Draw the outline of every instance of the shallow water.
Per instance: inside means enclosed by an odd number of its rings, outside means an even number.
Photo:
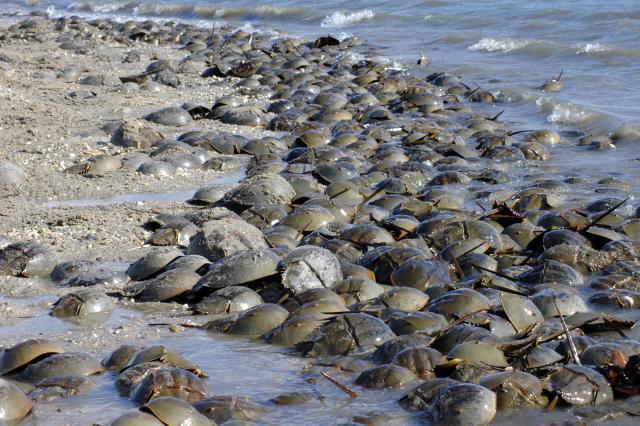
[[[269,411],[259,419],[259,424],[336,424],[349,421],[355,414],[366,414],[375,411],[393,415],[407,425],[420,424],[420,416],[416,414],[410,415],[399,407],[396,401],[404,390],[384,391],[358,391],[358,398],[350,398],[320,376],[318,367],[310,373],[306,370],[311,361],[299,357],[295,352],[242,337],[232,337],[217,333],[211,333],[196,329],[188,329],[178,334],[169,333],[166,326],[152,326],[143,345],[164,345],[180,353],[210,376],[206,381],[209,396],[224,395],[245,395],[266,406]],[[36,405],[35,412],[20,424],[31,425],[106,424],[121,413],[137,406],[125,397],[119,396],[113,383],[117,375],[111,371],[91,378],[97,384],[84,395],[41,402]],[[33,336],[54,333],[66,333],[70,339],[76,339],[84,333],[91,333],[92,324],[77,324],[51,317],[44,313],[28,318],[18,318],[14,323],[0,327],[0,341],[8,336],[25,335]],[[314,393],[314,398],[303,406],[280,406],[276,409],[268,400],[282,394],[296,392]],[[144,309],[134,309],[118,306],[104,325],[113,329],[133,318],[139,318],[144,315]],[[39,297],[20,299],[0,298],[0,302],[9,301],[13,303],[36,304],[56,299]],[[332,371],[332,376],[355,388],[350,382],[354,378]],[[146,322],[153,324],[160,321],[155,310],[153,314],[146,313]],[[201,321],[196,317],[185,317],[185,321],[191,318]]]
[[[96,198],[65,200],[56,200],[43,203],[42,206],[51,208],[60,207],[81,207],[100,206],[116,204],[125,204],[151,202],[157,202],[166,203],[186,201],[190,199],[198,188],[191,188],[178,191],[156,192],[143,192],[123,194],[105,198]],[[239,182],[244,176],[244,172],[235,172],[209,181],[201,186],[210,185],[226,185]]]

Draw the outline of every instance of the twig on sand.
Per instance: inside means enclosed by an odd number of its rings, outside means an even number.
[[[559,396],[557,395],[556,394],[549,404],[546,409],[547,412],[550,412],[554,410],[556,406],[559,399]]]
[[[624,204],[630,199],[626,198],[609,209],[605,212],[601,214],[587,225],[587,226],[579,230],[579,232],[584,234],[588,230],[593,226],[596,225],[602,220]]]
[[[571,355],[574,361],[578,365],[582,365],[579,357],[577,349],[573,341],[569,330],[562,314],[559,308],[556,297],[554,295],[553,300],[561,321],[569,346]]]
[[[322,376],[324,377],[342,391],[347,394],[352,398],[354,398],[358,397],[358,394],[327,374],[326,372],[321,372]]]

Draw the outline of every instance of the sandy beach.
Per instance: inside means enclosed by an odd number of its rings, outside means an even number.
[[[30,239],[53,246],[61,259],[94,258],[110,253],[126,253],[119,260],[126,261],[135,258],[138,253],[128,251],[132,246],[141,245],[148,236],[140,226],[154,214],[163,211],[182,213],[189,208],[183,202],[155,204],[151,202],[83,207],[47,207],[47,203],[84,200],[89,204],[116,196],[146,192],[158,193],[194,190],[224,174],[215,171],[181,169],[171,178],[148,176],[124,168],[105,175],[89,177],[65,172],[67,168],[97,155],[123,156],[139,152],[136,148],[119,147],[109,143],[111,134],[103,130],[104,126],[131,118],[137,118],[168,105],[179,105],[187,101],[210,104],[216,99],[231,92],[227,83],[201,79],[199,71],[180,73],[181,88],[160,86],[158,91],[125,91],[118,87],[88,86],[77,83],[81,76],[109,74],[115,78],[143,72],[145,65],[154,58],[179,62],[185,55],[174,47],[149,47],[143,44],[134,46],[115,43],[98,43],[84,55],[59,49],[56,32],[41,31],[35,39],[3,41],[0,77],[1,159],[13,162],[24,170],[27,179],[17,188],[1,188],[0,205],[0,234],[14,240]],[[264,136],[270,132],[205,120],[199,123],[198,128],[207,131],[224,131],[251,137]],[[179,129],[148,123],[170,139],[191,129],[187,127]],[[143,59],[137,63],[123,63],[122,58],[131,50],[138,51]],[[79,73],[74,81],[65,81],[60,75],[67,66]],[[1,28],[6,29],[12,22],[4,21]]]

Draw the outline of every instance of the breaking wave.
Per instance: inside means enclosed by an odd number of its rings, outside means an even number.
[[[473,51],[500,52],[508,52],[520,49],[530,44],[532,42],[525,40],[519,40],[507,38],[483,38],[476,43],[468,47],[468,50]]]
[[[344,27],[348,26],[367,20],[371,19],[376,15],[370,10],[366,9],[361,11],[353,12],[349,12],[337,11],[331,14],[326,16],[321,23],[321,27]]]

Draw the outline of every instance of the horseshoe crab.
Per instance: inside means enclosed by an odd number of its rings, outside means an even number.
[[[140,411],[131,411],[126,413],[119,416],[108,423],[108,426],[162,426],[166,424],[157,419],[154,415]]]
[[[459,316],[479,311],[485,311],[490,310],[490,302],[487,297],[475,290],[466,288],[461,288],[449,292],[435,299],[431,300],[427,307],[430,312],[438,313],[447,317],[451,317],[455,315]]]
[[[174,300],[187,293],[192,289],[201,278],[199,274],[186,269],[173,269],[162,273],[156,277],[144,281],[134,282],[123,288],[120,294],[125,297],[130,297],[140,302],[166,302]]]
[[[264,126],[265,124],[264,111],[258,107],[247,104],[235,106],[227,105],[222,107],[218,107],[214,109],[212,114],[209,115],[210,118],[215,118],[224,123],[238,125],[256,127]],[[251,79],[243,80],[248,83]]]
[[[28,277],[44,277],[49,275],[55,266],[55,261],[51,252],[43,246],[29,242],[16,242],[8,245],[0,249],[0,272],[9,275]]]
[[[319,178],[328,183],[342,182],[347,181],[358,176],[358,172],[355,166],[348,162],[343,160],[333,162],[327,162],[321,163],[316,166],[315,172]]]
[[[195,272],[200,274],[210,263],[207,259],[202,256],[196,255],[186,255],[176,259],[169,264],[165,269],[166,271],[177,270],[186,270]]]
[[[371,352],[395,335],[382,320],[363,313],[339,315],[312,333],[307,340],[301,342],[296,346],[304,355],[314,357],[337,355],[364,354]]]
[[[389,339],[376,349],[372,356],[373,361],[379,364],[391,363],[394,357],[405,349],[417,347],[428,347],[433,341],[433,337],[423,334],[417,333],[398,336]]]
[[[331,290],[324,288],[319,288],[315,289],[312,289],[301,293],[294,298],[298,303],[300,307],[309,304],[316,302],[319,302],[327,304],[336,304],[346,306],[342,298],[335,292]]]
[[[595,278],[591,283],[590,286],[595,290],[620,289],[633,290],[640,290],[640,279],[637,277],[625,275],[613,274]]]
[[[522,365],[530,369],[534,369],[542,367],[551,366],[559,362],[564,360],[565,357],[554,350],[545,346],[538,346],[531,349],[521,360]],[[518,365],[517,361],[515,365]]]
[[[91,317],[103,315],[108,315],[115,307],[113,300],[102,291],[94,289],[83,289],[76,292],[65,295],[56,302],[51,312],[52,316],[60,318],[76,318]]]
[[[515,370],[510,372],[503,372],[491,374],[481,379],[479,384],[495,392],[497,396],[497,407],[499,410],[516,408],[535,407],[546,407],[547,403],[546,398],[542,397],[543,386],[539,379],[533,375],[522,371]]]
[[[258,418],[266,412],[267,408],[254,402],[247,396],[226,396],[215,396],[204,399],[195,403],[194,406],[199,412],[218,424],[238,422],[250,422]]]
[[[432,347],[444,353],[448,353],[460,344],[469,341],[482,341],[485,343],[493,342],[494,343],[498,343],[499,339],[492,333],[488,330],[477,326],[465,323],[460,323],[449,327],[436,335],[436,339],[431,346]]]
[[[64,353],[65,351],[62,347],[55,343],[45,339],[30,339],[19,343],[5,350],[0,358],[0,375],[12,374],[25,367],[31,364],[39,361],[49,356],[56,354]]]
[[[458,241],[457,241],[445,247],[440,253],[440,257],[444,260],[450,262],[461,257],[461,256],[471,254],[473,253],[482,254],[487,251],[490,247],[488,243],[480,239],[472,238]]]
[[[358,224],[360,225],[355,225],[343,231],[340,236],[341,239],[348,241],[359,246],[372,246],[389,244],[393,244],[395,240],[391,234],[383,228],[375,225],[367,224]]]
[[[180,223],[175,223],[165,224],[155,231],[148,241],[149,244],[159,246],[173,246],[188,247],[191,239],[198,232],[198,227],[194,224],[187,220]]]
[[[135,402],[145,404],[156,398],[169,396],[181,399],[188,402],[195,402],[204,398],[207,392],[206,387],[202,379],[190,372],[181,368],[175,367],[173,368],[163,368],[149,371],[143,379],[131,390],[130,399]]]
[[[291,290],[295,294],[299,294],[307,290],[324,287],[330,289],[335,289],[342,278],[342,273],[340,263],[335,255],[328,250],[314,246],[300,246],[284,256],[281,263],[281,267],[284,271],[282,277],[282,283],[284,287]]]
[[[428,378],[434,376],[434,371],[436,366],[447,362],[447,358],[443,354],[436,350],[427,346],[416,346],[407,348],[397,353],[391,361],[392,364],[401,366],[407,368],[420,378]]]
[[[267,244],[261,231],[254,226],[249,224],[243,220],[230,217],[224,217],[224,218],[208,221],[202,225],[202,230],[197,233],[192,239],[188,249],[188,254],[196,254],[201,255],[212,261],[216,261],[241,251],[263,249],[267,248]]]
[[[296,315],[298,316],[293,316],[263,336],[264,340],[269,343],[284,346],[294,346],[305,339],[316,329],[322,324],[322,321],[317,317],[310,315]]]
[[[121,159],[107,155],[99,155],[89,159],[85,162],[70,167],[66,169],[66,172],[75,173],[83,175],[92,176],[103,175],[116,170],[122,167],[123,163]]]
[[[121,396],[129,396],[132,389],[143,380],[150,371],[165,368],[171,367],[171,365],[156,361],[151,362],[143,362],[127,368],[123,370],[116,370],[120,372],[113,383]]]
[[[285,219],[291,210],[288,206],[276,205],[256,205],[246,210],[241,213],[241,218],[253,225],[264,231],[265,228],[279,224],[284,219]]]
[[[314,300],[303,304],[292,312],[290,318],[302,318],[306,317],[311,318],[315,318],[320,320],[324,320],[332,318],[335,312],[339,312],[345,310],[346,308],[343,301],[339,297],[335,300]]]
[[[140,120],[135,119],[133,120],[124,120],[122,123],[111,136],[110,143],[114,145],[129,147],[134,147],[138,149],[148,149],[164,140],[164,136],[160,133],[147,126]]]
[[[57,353],[49,356],[37,362],[27,365],[20,373],[20,378],[28,382],[35,383],[48,379],[63,376],[89,376],[102,373],[106,370],[99,362],[91,356],[83,353]]]
[[[143,409],[151,413],[164,424],[168,426],[180,426],[184,425],[197,426],[210,426],[211,422],[208,418],[198,412],[196,408],[181,399],[169,396],[163,396],[152,399],[144,405]]]
[[[207,324],[206,328],[210,330],[217,330],[232,334],[251,335],[262,335],[270,331],[284,322],[290,314],[287,310],[278,305],[269,303],[265,303],[251,308],[238,314],[234,317],[221,320],[215,320]]]
[[[516,331],[521,332],[528,330],[535,325],[544,322],[543,315],[532,301],[525,297],[507,293],[502,293],[500,297],[502,307],[509,320],[516,330]]]
[[[177,258],[183,256],[183,254],[180,250],[173,248],[159,248],[153,250],[131,264],[126,273],[135,281],[140,281],[151,278],[156,275]]]
[[[541,314],[546,318],[558,316],[558,309],[563,316],[570,316],[577,313],[590,311],[588,307],[582,298],[571,286],[566,289],[558,288],[553,288],[543,289],[531,296],[531,300],[538,308]]]
[[[121,345],[118,349],[114,350],[111,354],[102,361],[102,365],[106,368],[113,371],[120,371],[124,369],[132,355],[139,351],[140,348],[130,345]]]
[[[339,296],[343,298],[344,302],[347,306],[372,299],[384,293],[384,288],[370,279],[358,277],[351,277],[337,283],[334,290]]]
[[[278,271],[278,266],[281,259],[275,252],[269,249],[261,249],[259,250],[250,250],[238,252],[223,258],[210,265],[208,269],[204,275],[190,291],[194,294],[209,294],[219,289],[230,286],[245,285],[277,275]]]
[[[569,364],[559,368],[543,379],[543,383],[544,389],[560,397],[565,403],[573,405],[595,405],[610,402],[613,398],[613,392],[610,385],[602,375],[593,369],[583,366]]]
[[[469,383],[464,383],[460,384],[454,384],[443,388],[434,396],[431,408],[431,412],[433,417],[437,424],[458,425],[462,426],[473,425],[488,425],[493,419],[497,410],[497,398],[495,393],[482,386]]]
[[[402,265],[391,273],[390,279],[392,284],[396,286],[403,286],[412,287],[422,291],[435,286],[442,286],[451,282],[449,264],[445,262],[436,260],[413,260]]]
[[[509,364],[505,356],[503,351],[498,348],[496,344],[481,342],[466,341],[456,346],[448,353],[448,357],[452,359],[460,359],[472,361],[484,365],[492,367],[505,368],[509,366]]]
[[[583,284],[584,282],[583,276],[577,271],[564,263],[552,260],[544,260],[542,264],[523,274],[518,277],[518,281],[525,283],[534,284],[549,282],[555,282],[575,287]]]
[[[548,249],[539,256],[538,260],[557,260],[583,273],[588,273],[592,271],[596,271],[603,270],[615,261],[615,256],[611,253],[594,250],[587,247],[580,247],[575,245],[563,244],[559,244]]]
[[[8,422],[20,420],[29,414],[32,408],[32,402],[16,385],[4,379],[0,378],[0,422]]]
[[[444,316],[430,312],[409,312],[397,311],[390,314],[387,321],[390,328],[398,335],[409,335],[415,333],[423,334],[431,336],[435,335],[443,330],[448,326],[448,322]]]
[[[618,290],[614,289],[605,291],[597,292],[590,297],[587,302],[598,305],[606,305],[614,307],[626,309],[635,308],[640,304],[640,292],[628,290]]]
[[[383,389],[403,387],[415,381],[417,378],[409,369],[396,365],[387,364],[371,368],[362,372],[356,379],[355,383],[360,386],[367,388]]]
[[[422,383],[414,388],[402,397],[399,402],[401,406],[409,410],[429,410],[434,398],[441,390],[453,385],[461,383],[456,380],[441,378],[433,378]]]
[[[467,239],[475,239],[486,242],[490,246],[494,248],[499,248],[501,244],[501,239],[500,232],[495,228],[489,224],[478,220],[460,220],[444,224],[435,231],[424,235],[425,239],[438,250],[442,250],[446,247],[455,242]],[[418,227],[416,231],[420,233],[421,227]]]
[[[177,353],[169,349],[163,345],[156,345],[143,348],[134,353],[129,359],[122,371],[125,371],[130,368],[143,363],[158,362],[180,368],[193,373],[201,377],[205,377],[200,368],[190,362]]]
[[[289,204],[295,196],[295,191],[291,185],[282,177],[278,175],[255,175],[245,180],[237,187],[227,193],[222,201],[229,204],[238,210],[244,210],[255,205]]]
[[[192,307],[195,313],[209,315],[227,314],[240,312],[264,303],[259,294],[249,288],[240,286],[230,286],[218,290]]]
[[[29,393],[29,397],[39,401],[47,401],[56,398],[63,398],[79,396],[86,393],[95,385],[94,381],[86,377],[78,376],[59,376],[43,380],[35,384],[35,389]]]
[[[280,222],[281,225],[289,226],[302,232],[310,231],[314,231],[322,227],[335,220],[334,214],[323,206],[311,204],[306,204],[297,208]]]
[[[120,287],[128,282],[130,278],[126,273],[117,266],[106,263],[79,260],[59,263],[52,271],[50,278],[58,285],[64,287],[84,287],[103,286],[107,288]]]
[[[144,117],[148,121],[166,126],[175,127],[180,127],[191,123],[193,120],[190,114],[184,109],[176,107],[170,107],[151,113]]]
[[[418,311],[424,308],[427,304],[429,300],[429,296],[418,290],[410,287],[395,287],[372,299],[353,305],[352,309],[356,310],[369,309],[373,309],[376,307],[382,307],[386,308],[397,309],[408,312]]]
[[[599,366],[614,365],[616,360],[615,357],[621,354],[624,356],[626,351],[624,347],[616,343],[607,342],[605,343],[598,343],[588,346],[580,355],[580,360],[584,365]],[[613,352],[618,351],[618,354]]]

